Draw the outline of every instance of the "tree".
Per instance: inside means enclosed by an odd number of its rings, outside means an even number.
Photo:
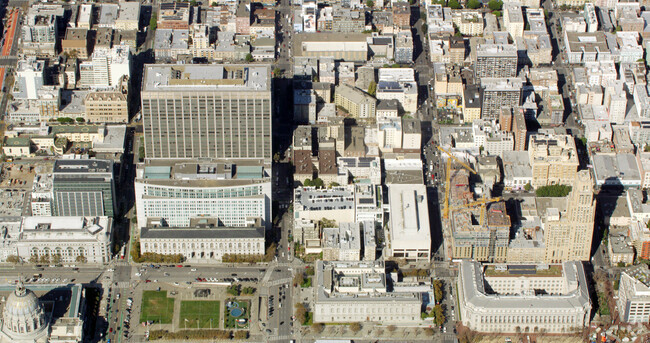
[[[480,1],[476,0],[470,0],[466,3],[466,7],[470,9],[477,9],[481,7],[482,6]]]
[[[230,295],[235,296],[239,296],[240,294],[240,285],[236,284],[238,285],[232,285],[227,288],[227,293]]]
[[[295,306],[296,310],[295,314],[296,316],[296,320],[300,323],[304,323],[305,321],[307,312],[305,306],[301,303],[297,303]]]
[[[322,323],[313,323],[311,327],[314,332],[318,334],[322,333],[324,330],[325,325]]]
[[[37,255],[31,255],[29,259],[29,262],[34,264],[38,263],[39,259]]]
[[[303,183],[304,186],[307,187],[313,186],[313,184],[311,180],[311,179],[308,178],[304,180]]]
[[[367,93],[372,96],[375,96],[376,94],[377,85],[375,81],[371,81],[369,84]]]
[[[552,185],[539,187],[536,191],[537,197],[565,197],[571,192],[572,188],[571,186],[556,184],[557,185]]]
[[[432,328],[425,328],[425,330],[424,331],[427,336],[433,336],[435,332],[434,331]]]
[[[435,316],[435,321],[436,325],[440,326],[444,324],[446,319],[445,318],[443,309],[441,305],[436,305],[433,310],[433,312]]]
[[[85,121],[86,120],[82,117],[77,117],[76,120],[78,123],[84,123]]]
[[[442,282],[439,280],[434,280],[433,284],[434,292],[434,296],[436,303],[439,303],[443,298],[443,291]]]
[[[67,117],[61,117],[56,119],[59,123],[63,124],[67,124],[74,123],[75,121],[74,119]]]
[[[156,30],[157,26],[157,14],[155,13],[154,12],[151,16],[149,26],[149,30]]]
[[[354,332],[356,333],[360,331],[361,331],[362,327],[360,323],[356,322],[354,322],[350,325],[350,329]]]
[[[301,272],[300,272],[295,275],[293,281],[295,286],[296,285],[301,285],[304,281],[304,274]]]
[[[191,0],[190,3],[191,6],[193,7],[197,6],[197,1],[195,0]]]
[[[488,3],[488,8],[493,11],[499,11],[502,9],[503,3],[501,0],[490,0]]]
[[[78,256],[77,255],[76,262],[81,263],[86,263],[87,261],[87,259],[83,254]]]
[[[52,259],[52,263],[56,265],[57,265],[61,262],[62,258],[63,257],[59,254],[54,254],[56,255],[53,255]]]
[[[421,31],[425,34],[427,33],[428,29],[428,25],[425,23],[424,22],[421,26]]]
[[[524,186],[524,190],[527,192],[531,191],[532,187],[533,186],[529,183],[528,183]]]
[[[45,264],[49,264],[50,262],[50,256],[46,254],[40,257],[40,263]]]
[[[280,161],[281,157],[279,152],[276,152],[273,157],[274,162],[276,162],[276,163]]]
[[[493,14],[497,17],[501,17],[502,15],[501,11],[493,11],[492,14]]]
[[[332,187],[337,187],[341,185],[337,182],[331,182],[329,186]]]
[[[372,8],[374,7],[374,1],[370,0],[366,0],[368,1],[366,3],[367,7]]]
[[[20,262],[20,258],[18,256],[14,255],[10,255],[6,257],[6,262],[16,264]]]
[[[234,339],[243,340],[243,339],[247,339],[249,335],[248,331],[235,331],[234,335]]]
[[[248,53],[245,58],[246,62],[250,62],[249,63],[254,61],[254,59],[251,53]]]
[[[393,332],[396,331],[397,327],[394,325],[389,325],[387,328],[389,332]]]
[[[458,1],[459,0],[449,0],[448,5],[451,9],[461,9],[462,7]]]
[[[282,74],[282,70],[279,68],[277,67],[273,69],[273,76],[276,77],[280,77]]]
[[[324,185],[323,179],[317,178],[313,180],[313,186],[314,186],[318,188],[322,188]]]

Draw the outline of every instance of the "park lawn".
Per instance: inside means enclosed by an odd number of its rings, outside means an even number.
[[[238,318],[231,317],[227,307],[225,307],[224,326],[226,329],[247,328],[249,324],[250,320],[250,315],[249,311],[250,309],[250,305],[249,301],[237,300],[238,301],[233,301],[238,303],[240,308],[244,309],[244,315]],[[240,326],[236,323],[236,320],[241,318],[247,319],[246,325]]]
[[[174,311],[174,298],[167,298],[167,291],[143,291],[141,312],[140,321],[141,322],[153,321],[154,323],[167,324],[172,322]]]
[[[220,301],[182,301],[181,304],[180,315],[178,324],[180,328],[194,329],[197,328],[219,328],[220,308]]]

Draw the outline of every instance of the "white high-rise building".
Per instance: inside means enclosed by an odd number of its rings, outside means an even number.
[[[605,88],[604,104],[607,109],[609,113],[610,122],[616,124],[623,124],[625,118],[627,106],[627,93],[625,89],[624,85],[622,81],[616,81]]]
[[[92,55],[90,60],[80,64],[80,80],[82,86],[93,88],[111,88],[119,85],[119,80],[124,76],[130,77],[131,59],[130,47],[123,45],[115,46],[110,50],[102,49],[96,50]]]

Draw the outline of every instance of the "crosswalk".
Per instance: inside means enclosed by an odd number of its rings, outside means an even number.
[[[289,335],[284,335],[282,336],[268,337],[268,341],[277,341],[286,342],[293,338]]]
[[[121,281],[117,283],[117,287],[120,288],[131,288],[131,284],[130,281]]]
[[[267,283],[268,285],[272,287],[274,286],[278,286],[278,285],[290,283],[293,280],[290,278],[284,278],[286,279],[281,279],[277,280]]]

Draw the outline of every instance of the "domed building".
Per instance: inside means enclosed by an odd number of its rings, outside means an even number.
[[[25,288],[21,281],[16,286],[16,290],[7,297],[2,313],[2,320],[0,324],[0,342],[35,343],[48,342],[49,325],[50,319],[45,313],[43,307],[38,298],[32,291]]]

